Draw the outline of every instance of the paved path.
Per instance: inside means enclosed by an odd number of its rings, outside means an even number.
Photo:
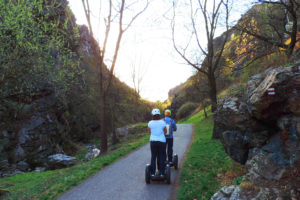
[[[110,165],[81,184],[77,186],[60,197],[59,200],[167,200],[170,196],[176,176],[178,175],[178,171],[173,168],[171,170],[171,184],[169,185],[163,182],[151,182],[151,184],[145,184],[145,165],[150,162],[150,147],[148,142],[148,144],[137,150],[129,154],[129,155]],[[173,151],[179,155],[179,164],[190,142],[192,134],[192,124],[187,124],[185,125],[178,125],[178,130],[174,134],[174,144]]]

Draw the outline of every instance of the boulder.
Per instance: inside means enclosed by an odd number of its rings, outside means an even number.
[[[29,168],[29,164],[24,161],[21,161],[17,163],[16,166],[17,169],[24,172],[29,171],[30,167]]]
[[[34,170],[34,172],[41,172],[46,171],[46,168],[44,167],[36,167]]]
[[[48,163],[49,169],[58,169],[72,166],[78,163],[78,160],[76,158],[69,156],[68,156],[64,154],[56,154],[48,156]]]
[[[225,186],[218,192],[214,194],[211,198],[211,200],[246,200],[247,198],[242,194],[242,190],[237,186],[233,185],[229,186]]]
[[[97,148],[95,148],[93,149],[86,154],[84,160],[84,161],[88,161],[99,156],[100,154],[100,150]]]
[[[127,137],[128,135],[128,127],[127,126],[123,126],[125,127],[117,128],[116,131],[117,137]]]

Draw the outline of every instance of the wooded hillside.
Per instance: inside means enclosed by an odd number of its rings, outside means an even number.
[[[67,0],[43,0],[33,1],[22,0],[18,1],[1,1],[0,6],[0,94],[0,157],[9,166],[24,160],[31,169],[41,165],[44,159],[51,154],[63,152],[71,154],[77,151],[74,142],[87,142],[98,138],[100,129],[99,86],[99,80],[97,76],[97,68],[100,58],[96,53],[95,46],[96,42],[90,35],[86,26],[77,26],[76,20],[68,5]],[[116,128],[139,121],[146,121],[150,112],[150,103],[141,99],[132,88],[113,77],[112,85],[107,98],[106,134],[110,137],[111,132]],[[104,66],[104,77],[107,81],[108,69]]]
[[[228,30],[228,39],[225,45],[219,68],[217,68],[216,77],[217,92],[219,97],[226,93],[242,93],[249,78],[254,75],[261,72],[270,67],[275,68],[283,65],[295,59],[299,56],[299,50],[300,45],[299,41],[295,43],[295,47],[290,55],[287,52],[291,43],[291,26],[292,22],[287,22],[287,17],[285,13],[286,7],[279,4],[265,4],[256,4],[251,8],[242,17],[232,28]],[[209,90],[207,77],[202,73],[198,71],[184,83],[175,87],[169,91],[169,98],[172,102],[171,108],[177,115],[178,110],[188,102],[195,103],[203,108],[209,104]],[[227,33],[223,33],[222,35],[214,39],[213,45],[215,49],[220,49],[222,40]],[[295,4],[295,12],[299,20],[299,10]],[[299,35],[300,27],[298,22],[297,28],[299,40]],[[206,58],[203,62],[202,67],[205,68]]]

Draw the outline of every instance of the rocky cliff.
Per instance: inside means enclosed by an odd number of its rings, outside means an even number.
[[[83,120],[85,116],[82,112],[83,107],[87,108],[87,101],[82,101],[85,95],[87,90],[79,87],[73,87],[73,91],[66,94],[63,99],[53,87],[44,87],[40,86],[39,91],[34,95],[24,92],[21,97],[17,95],[4,97],[1,99],[0,110],[1,121],[0,132],[0,177],[28,171],[51,169],[51,156],[57,154],[69,154],[77,149],[76,145],[73,143],[72,138],[83,141],[87,134],[93,135],[90,127],[97,127],[98,123],[94,120],[87,121]],[[92,58],[93,52],[91,45],[92,40],[89,35],[86,27],[79,27],[80,35],[78,43],[78,49],[79,55]],[[68,4],[63,4],[56,9],[59,10],[64,10]],[[88,70],[93,66],[85,65],[84,68]],[[92,117],[96,113],[90,113]],[[73,94],[79,92],[78,96]],[[74,18],[72,23],[75,24]],[[73,109],[76,105],[77,109]]]
[[[273,69],[271,68],[260,74],[253,76],[248,82],[245,92],[241,97],[229,96],[220,101],[217,112],[215,128],[220,137],[222,143],[226,152],[231,158],[240,163],[246,165],[247,171],[247,175],[243,178],[249,181],[256,186],[256,191],[249,193],[249,189],[235,187],[230,189],[232,191],[225,194],[229,188],[223,188],[212,200],[223,195],[225,199],[250,199],[255,197],[258,199],[275,199],[279,197],[290,197],[287,199],[298,198],[300,195],[299,186],[300,180],[300,63],[299,61],[289,66]]]

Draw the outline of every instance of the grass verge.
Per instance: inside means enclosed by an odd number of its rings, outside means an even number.
[[[141,133],[134,136],[129,136],[125,141],[121,141],[116,150],[111,151],[104,155],[100,157],[94,159],[88,162],[84,163],[68,168],[62,169],[43,172],[32,172],[16,175],[16,176],[1,178],[0,189],[5,191],[1,197],[0,195],[0,199],[5,199],[9,200],[18,199],[26,199],[30,200],[39,199],[55,199],[63,193],[68,190],[84,181],[89,177],[94,174],[98,172],[106,166],[117,160],[127,154],[133,150],[138,148],[142,146],[148,142],[149,138],[149,134]]]
[[[187,155],[187,159],[183,165],[180,180],[180,187],[178,191],[177,198],[179,200],[190,200],[210,199],[213,194],[224,185],[232,184],[234,178],[241,176],[244,172],[244,167],[236,163],[225,153],[222,144],[217,140],[212,140],[213,121],[211,114],[209,118],[205,119],[203,112],[203,110],[185,121],[180,123],[194,123],[194,137],[189,151]]]

